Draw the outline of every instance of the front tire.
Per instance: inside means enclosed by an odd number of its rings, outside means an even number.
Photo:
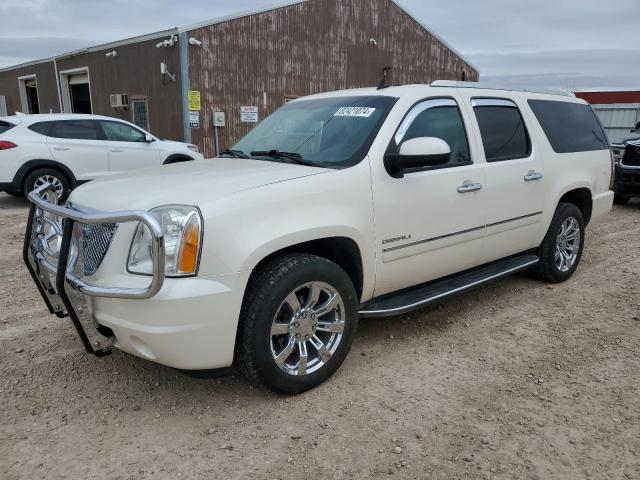
[[[69,180],[65,175],[58,171],[50,168],[36,169],[27,176],[24,183],[23,192],[27,195],[35,189],[47,183],[53,184],[53,189],[45,194],[45,199],[51,203],[60,204],[64,202],[68,196],[71,190]]]
[[[560,203],[555,213],[548,231],[538,252],[540,260],[533,273],[539,280],[550,283],[560,283],[566,281],[573,276],[580,262],[585,242],[585,224],[583,215],[580,209],[575,205],[566,203]]]
[[[342,364],[350,349],[357,326],[357,294],[349,277],[338,265],[324,258],[306,254],[294,254],[277,258],[267,263],[258,271],[248,287],[242,310],[239,352],[239,363],[246,377],[255,384],[263,386],[276,393],[283,394],[299,394],[320,385],[334,374]]]

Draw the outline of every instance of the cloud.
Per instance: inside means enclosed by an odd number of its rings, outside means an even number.
[[[525,81],[534,87],[575,88],[640,88],[640,49],[638,33],[639,0],[616,0],[615,4],[598,0],[538,0],[527,2],[507,0],[399,0],[402,4],[462,53],[480,70],[482,79],[510,85]],[[0,42],[0,67],[143,34],[270,5],[280,4],[284,0],[192,0],[185,2],[170,0],[14,0],[0,0],[0,16],[3,20]],[[354,0],[365,6],[367,0]]]

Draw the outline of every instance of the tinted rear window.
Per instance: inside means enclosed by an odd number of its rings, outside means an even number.
[[[70,139],[97,140],[100,138],[97,128],[97,122],[89,120],[73,120],[71,121],[59,121],[55,122],[52,130],[49,135],[57,138]]]
[[[493,162],[525,158],[529,156],[531,151],[531,143],[520,112],[514,103],[513,106],[501,106],[495,105],[475,106],[474,109],[480,129],[487,162]]]
[[[42,135],[49,136],[50,134],[51,126],[52,126],[54,122],[40,122],[27,127],[31,130]]]
[[[585,104],[558,101],[542,100],[528,100],[529,104],[542,127],[552,147],[556,153],[567,153],[606,150],[609,146],[606,135],[599,121],[590,106]]]
[[[16,126],[6,121],[0,121],[0,134],[2,134],[14,127]]]

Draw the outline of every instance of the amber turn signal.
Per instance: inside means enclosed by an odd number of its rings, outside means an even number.
[[[177,268],[177,272],[184,275],[195,274],[197,269],[200,244],[200,223],[197,214],[193,214],[189,218],[186,223],[178,256]]]

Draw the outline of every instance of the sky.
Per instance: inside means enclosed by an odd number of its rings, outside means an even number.
[[[401,4],[461,53],[481,72],[481,81],[504,86],[573,90],[640,89],[640,0],[400,0]],[[282,4],[281,0],[31,0],[0,0],[0,68],[112,41],[257,8]]]

